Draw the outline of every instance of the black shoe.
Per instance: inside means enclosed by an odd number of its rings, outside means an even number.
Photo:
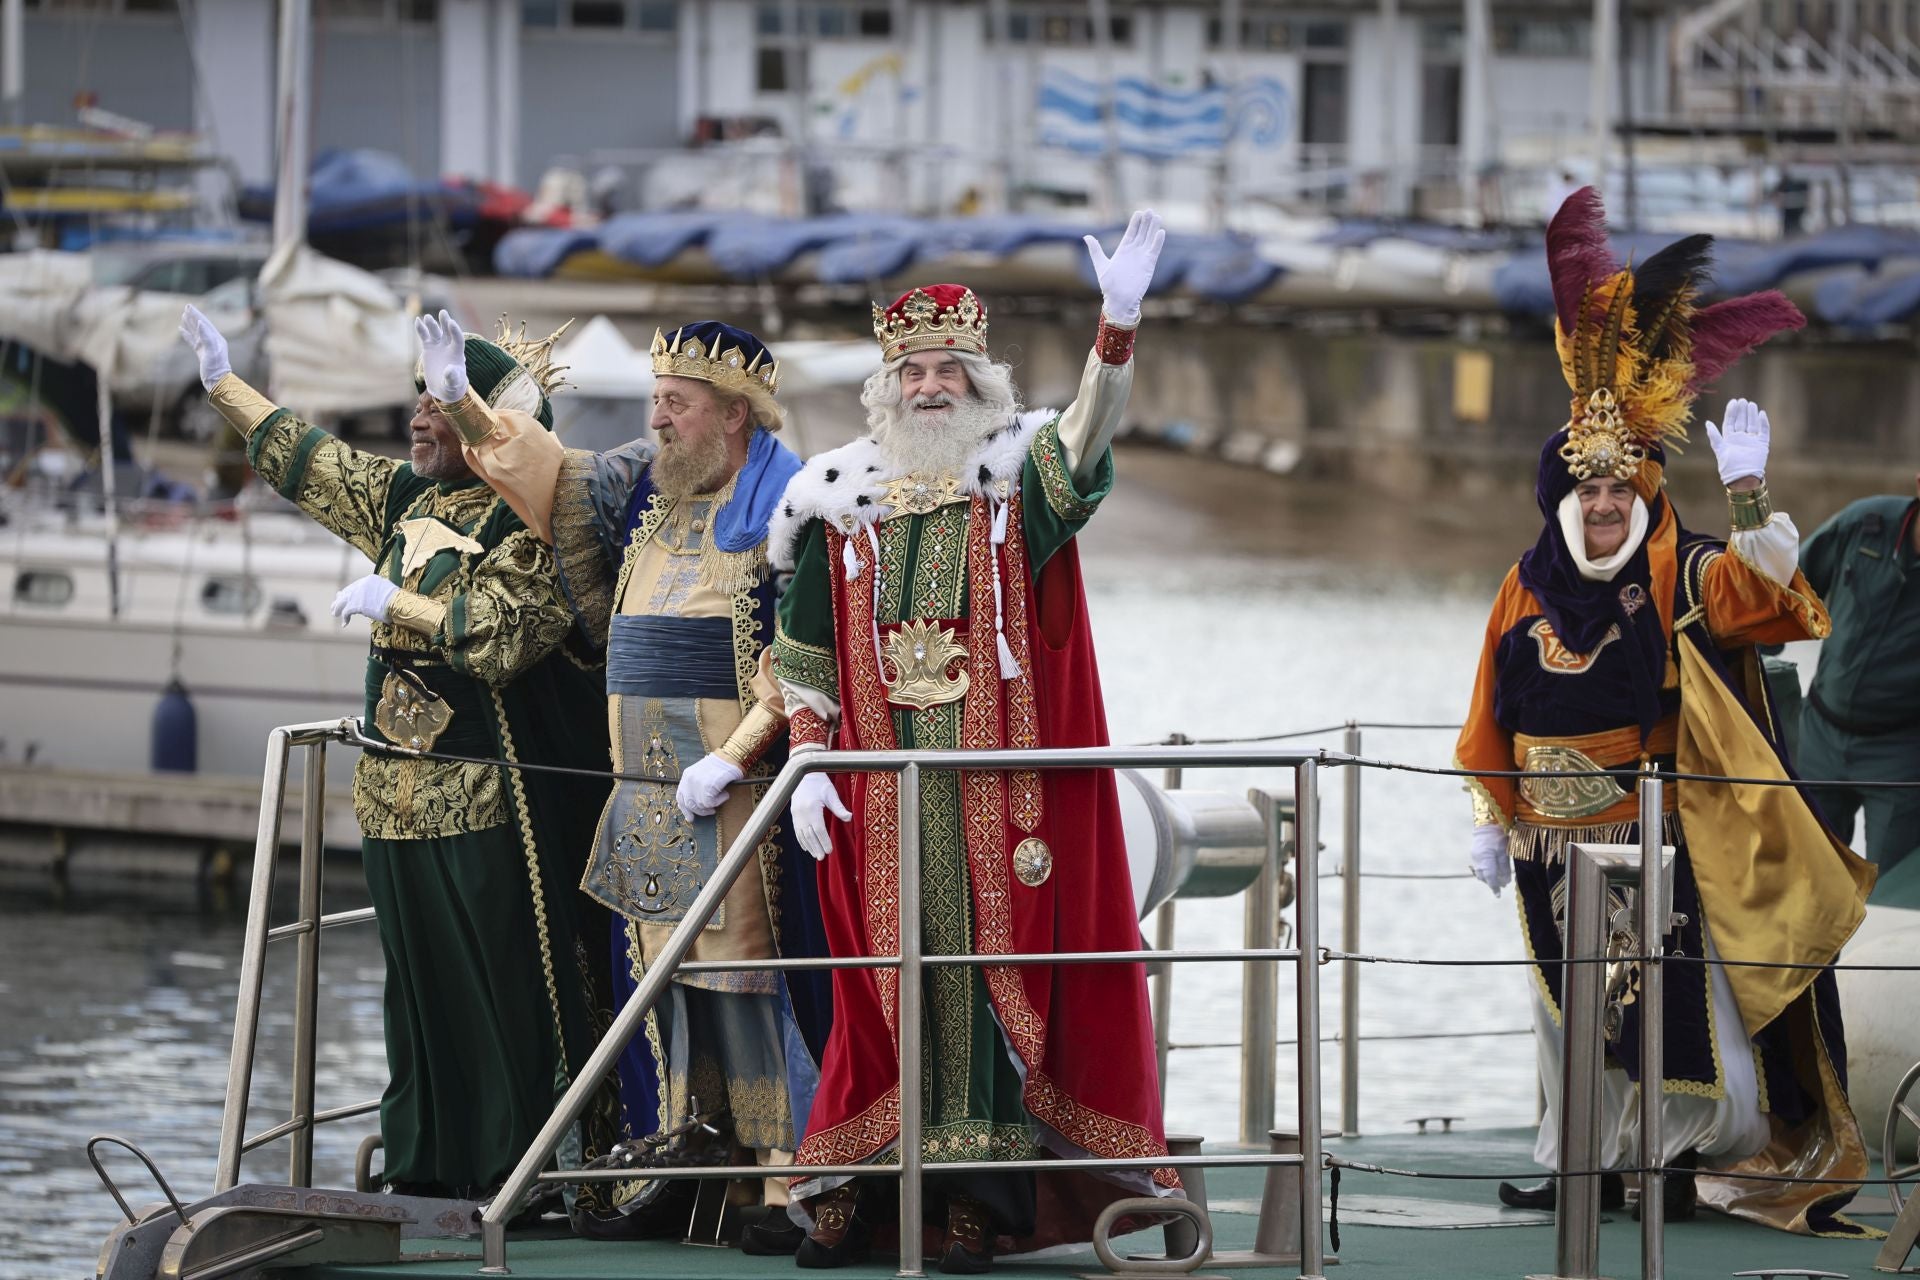
[[[1668,1167],[1688,1172],[1668,1172],[1662,1180],[1663,1217],[1666,1222],[1691,1221],[1695,1217],[1697,1202],[1694,1170],[1698,1167],[1698,1150],[1688,1150],[1675,1158]],[[1640,1221],[1640,1207],[1636,1201],[1633,1214],[1634,1221]]]
[[[974,1275],[986,1273],[992,1266],[992,1239],[989,1215],[984,1205],[965,1197],[956,1195],[949,1198],[947,1227],[942,1243],[938,1269],[945,1274]]]
[[[1500,1201],[1507,1206],[1524,1209],[1552,1211],[1557,1207],[1558,1179],[1549,1179],[1525,1188],[1508,1182],[1500,1182],[1498,1192]],[[1619,1174],[1603,1173],[1601,1177],[1600,1206],[1602,1210],[1617,1210],[1625,1205],[1625,1190],[1623,1178]]]
[[[693,1182],[677,1179],[664,1187],[651,1202],[631,1212],[600,1215],[583,1211],[575,1214],[572,1223],[575,1233],[586,1238],[605,1241],[623,1241],[678,1238],[685,1234],[690,1220],[697,1188]]]
[[[786,1205],[769,1205],[744,1209],[739,1217],[743,1227],[740,1238],[742,1252],[751,1256],[793,1256],[806,1238],[806,1232],[789,1218]]]
[[[811,1269],[830,1269],[867,1261],[871,1239],[871,1227],[856,1211],[856,1192],[853,1184],[847,1184],[813,1201],[812,1210],[815,1225],[798,1246],[795,1255],[796,1266]]]

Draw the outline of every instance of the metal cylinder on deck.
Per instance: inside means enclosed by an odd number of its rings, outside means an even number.
[[[1297,1260],[1301,1251],[1301,1166],[1294,1164],[1269,1166],[1265,1180],[1254,1246],[1255,1254]],[[1293,1128],[1275,1128],[1269,1133],[1270,1154],[1300,1155],[1301,1150],[1300,1134]],[[1322,1137],[1329,1138],[1340,1136],[1336,1130],[1326,1130]]]
[[[1136,770],[1116,770],[1123,828],[1139,918],[1143,918],[1173,897],[1229,897],[1244,891],[1261,872],[1266,854],[1266,835],[1260,813],[1244,796],[1226,792],[1161,788]]]
[[[1184,1197],[1205,1214],[1209,1212],[1204,1166],[1180,1164],[1180,1158],[1200,1156],[1203,1140],[1200,1135],[1167,1133],[1166,1140],[1169,1154],[1181,1179]],[[1173,1218],[1163,1227],[1167,1258],[1189,1257],[1196,1250],[1199,1233],[1195,1222],[1183,1216]]]

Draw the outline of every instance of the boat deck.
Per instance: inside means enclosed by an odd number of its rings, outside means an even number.
[[[1504,1209],[1496,1202],[1493,1183],[1407,1178],[1345,1171],[1340,1184],[1338,1278],[1403,1277],[1442,1280],[1551,1273],[1554,1257],[1552,1215]],[[603,1243],[542,1231],[510,1235],[507,1260],[512,1274],[525,1280],[633,1279],[696,1280],[794,1275],[792,1260],[751,1258],[731,1249],[697,1248],[665,1242]],[[1880,1242],[1796,1237],[1712,1213],[1669,1227],[1666,1233],[1666,1274],[1687,1280],[1753,1270],[1809,1268],[1859,1277],[1870,1274]],[[1349,1159],[1438,1173],[1517,1172],[1531,1169],[1532,1130],[1480,1130],[1328,1140],[1328,1150]],[[480,1267],[479,1241],[407,1241],[408,1262],[397,1266],[316,1266],[276,1273],[299,1280],[390,1280],[394,1277],[468,1276]],[[1259,1169],[1208,1169],[1206,1180],[1218,1251],[1247,1250],[1253,1246],[1262,1185]],[[1607,1213],[1601,1228],[1601,1272],[1615,1277],[1639,1274],[1639,1227],[1628,1212]],[[995,1264],[995,1274],[1063,1278],[1103,1273],[1090,1249],[1040,1262]],[[1855,1199],[1855,1219],[1883,1229],[1892,1222],[1884,1187],[1868,1187]],[[1296,1276],[1297,1267],[1231,1268],[1202,1267],[1196,1275],[1222,1274],[1254,1280]],[[895,1274],[897,1257],[876,1253],[872,1261],[840,1273],[864,1278]],[[1160,1232],[1153,1230],[1136,1237],[1136,1251],[1158,1253]]]

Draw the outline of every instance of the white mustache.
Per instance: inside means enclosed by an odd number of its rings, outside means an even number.
[[[944,392],[935,395],[918,397],[911,401],[910,407],[916,410],[924,410],[951,406],[954,402],[953,398]]]

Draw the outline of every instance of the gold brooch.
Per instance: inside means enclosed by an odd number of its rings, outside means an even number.
[[[883,649],[881,677],[889,690],[888,701],[919,710],[960,699],[967,691],[971,681],[964,664],[969,655],[967,649],[954,640],[952,631],[927,620],[905,623],[888,637]],[[949,675],[949,667],[960,663],[958,671]]]
[[[1022,841],[1015,849],[1013,859],[1015,875],[1027,887],[1038,887],[1046,882],[1050,875],[1053,861],[1049,847],[1044,841],[1036,837],[1031,837]]]
[[[1600,476],[1631,480],[1645,459],[1645,449],[1629,433],[1619,414],[1612,389],[1602,387],[1593,392],[1581,417],[1569,425],[1568,441],[1557,452],[1577,482]]]
[[[920,472],[913,472],[886,482],[886,490],[882,501],[892,509],[892,515],[927,515],[944,505],[962,499],[958,478],[950,473],[931,475]]]

